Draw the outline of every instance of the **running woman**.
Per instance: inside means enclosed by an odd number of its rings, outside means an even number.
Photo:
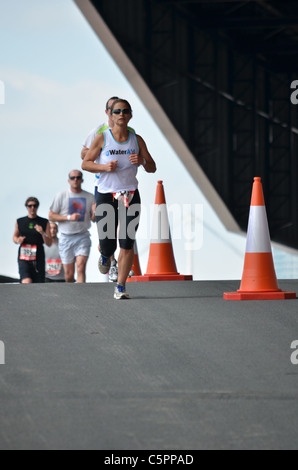
[[[114,102],[120,98],[114,96],[109,99],[106,104],[106,108],[105,112],[108,118],[107,122],[101,124],[95,128],[91,130],[91,131],[88,135],[83,144],[83,148],[81,152],[81,158],[83,161],[90,148],[97,135],[114,126],[114,124],[111,118],[111,108]],[[118,278],[118,271],[117,262],[114,255],[111,258],[111,266],[109,274],[109,280],[112,282],[117,282]],[[97,181],[101,175],[95,175],[95,202],[97,197]]]
[[[115,300],[131,299],[126,291],[126,282],[133,263],[134,253],[134,244],[140,218],[141,202],[138,186],[137,174],[139,166],[143,166],[147,173],[156,173],[156,165],[150,154],[144,141],[141,136],[137,135],[129,130],[128,124],[132,118],[132,109],[127,100],[119,99],[112,104],[111,117],[115,126],[97,136],[93,143],[82,164],[82,169],[94,173],[100,173],[101,177],[98,181],[98,190],[96,216],[101,253],[99,261],[99,271],[105,275],[110,269],[110,257],[116,251],[117,243],[117,227],[120,220],[119,242],[120,246],[120,252],[118,260],[118,282],[115,288],[114,296]]]
[[[91,131],[88,136],[85,140],[81,154],[81,159],[83,160],[91,147],[94,140],[95,140],[96,136],[111,128],[111,130],[114,126],[114,123],[111,117],[112,104],[120,98],[114,96],[109,99],[106,104],[106,108],[105,112],[108,118],[107,122],[101,124]],[[109,280],[112,282],[117,282],[118,278],[118,269],[117,262],[115,258],[114,253],[111,258],[111,266],[109,274]],[[97,197],[98,180],[101,175],[95,175],[95,202]],[[133,128],[128,128],[130,131],[135,132]]]

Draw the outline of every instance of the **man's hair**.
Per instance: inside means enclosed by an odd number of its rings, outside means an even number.
[[[109,108],[109,102],[112,100],[117,100],[120,98],[115,96],[113,97],[112,97],[107,101],[106,106],[106,110],[110,109]]]
[[[27,207],[27,205],[31,202],[35,203],[35,205],[36,203],[38,208],[40,204],[38,199],[34,197],[31,197],[27,198],[27,199],[25,203],[25,207]]]
[[[80,173],[82,178],[83,178],[83,173],[79,170],[74,169],[74,170],[71,171],[68,176],[70,178],[71,177],[71,173],[76,171]]]
[[[122,102],[126,104],[126,105],[129,109],[132,115],[132,109],[130,104],[127,100],[123,99],[120,99],[120,98],[115,101],[114,102],[111,108],[112,112],[118,104]]]

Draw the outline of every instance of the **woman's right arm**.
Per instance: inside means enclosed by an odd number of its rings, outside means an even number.
[[[96,164],[95,161],[98,157],[102,150],[104,145],[104,136],[101,132],[95,139],[91,147],[87,153],[83,161],[82,165],[82,169],[91,173],[96,173],[111,172],[116,170],[118,161],[111,162],[105,165],[100,164]]]

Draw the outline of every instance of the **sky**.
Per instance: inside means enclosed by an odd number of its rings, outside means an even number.
[[[129,100],[135,113],[130,125],[145,139],[150,152],[157,164],[158,171],[154,176],[139,170],[139,179],[143,208],[142,220],[137,240],[142,271],[146,271],[149,252],[153,204],[158,180],[163,180],[172,231],[174,252],[178,271],[183,274],[193,274],[195,280],[241,279],[246,241],[244,236],[228,233],[172,148],[164,137],[136,94],[72,0],[0,0],[0,81],[5,87],[5,102],[0,105],[0,151],[2,166],[1,198],[2,202],[2,229],[0,233],[0,274],[18,277],[17,262],[17,246],[13,244],[12,237],[16,219],[27,215],[24,203],[28,196],[36,196],[41,202],[38,215],[47,218],[50,206],[55,195],[68,187],[68,172],[81,166],[80,154],[83,143],[90,130],[105,121],[104,108],[108,98],[115,95]],[[101,282],[105,280],[98,272],[97,232],[94,224],[91,231],[93,245],[87,268],[87,282]],[[279,277],[292,277],[297,270],[297,259],[277,250]],[[93,192],[93,176],[85,172],[83,189]]]

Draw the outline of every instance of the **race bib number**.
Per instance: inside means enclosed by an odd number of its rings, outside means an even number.
[[[53,276],[57,276],[61,273],[62,267],[62,262],[60,259],[54,260],[49,259],[47,262],[46,271],[48,275]]]
[[[35,245],[29,245],[23,244],[22,246],[21,244],[20,255],[20,260],[29,261],[36,261],[37,255],[37,246]]]

